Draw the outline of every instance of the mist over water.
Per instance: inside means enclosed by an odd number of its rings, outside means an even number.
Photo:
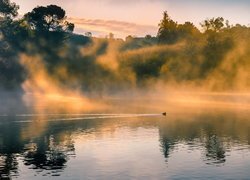
[[[250,153],[250,62],[250,28],[242,25],[231,25],[222,18],[212,18],[201,23],[204,30],[200,30],[190,22],[180,24],[174,21],[164,12],[164,18],[160,21],[158,36],[134,37],[130,35],[124,39],[116,39],[112,33],[106,38],[91,37],[91,32],[84,36],[73,33],[74,25],[66,20],[66,12],[61,8],[54,5],[36,8],[19,19],[16,18],[18,7],[15,3],[9,4],[9,1],[3,1],[8,11],[0,8],[0,179],[48,179],[57,177],[68,179],[182,179],[249,179]]]
[[[98,84],[87,89],[82,88],[78,83],[69,85],[75,77],[67,73],[66,67],[61,67],[55,71],[61,75],[51,73],[40,57],[28,56],[24,55],[21,61],[29,76],[22,84],[20,92],[2,92],[0,120],[0,178],[35,179],[48,179],[57,177],[70,179],[71,178],[81,179],[83,177],[97,179],[101,177],[107,179],[144,179],[148,177],[158,179],[206,178],[235,179],[244,179],[249,177],[248,169],[250,157],[249,136],[250,95],[243,87],[238,90],[224,89],[224,84],[215,91],[210,85],[216,83],[217,77],[212,84],[211,79],[179,82],[172,79],[167,83],[162,79],[158,78],[138,80],[135,74],[131,73],[131,69],[124,70],[124,75],[120,74],[119,64],[108,69],[118,76],[111,81],[106,79],[107,84]],[[122,58],[144,57],[145,52],[158,52],[158,47],[153,47],[145,50],[132,50],[124,54],[118,54]],[[104,58],[117,57],[108,53],[97,59],[101,66],[107,66]],[[118,83],[120,88],[114,87],[110,82]],[[162,49],[176,48],[175,46],[167,47],[161,46]],[[162,115],[163,111],[167,113],[166,117]],[[121,80],[121,84],[116,80]]]
[[[250,125],[249,112],[244,109],[235,110],[230,108],[218,109],[210,106],[201,108],[186,106],[175,106],[159,100],[137,99],[132,100],[119,98],[106,100],[113,108],[105,110],[108,112],[128,112],[124,114],[116,113],[99,113],[95,111],[79,114],[68,112],[53,114],[25,114],[9,117],[1,117],[0,132],[0,154],[1,158],[0,173],[2,177],[11,177],[21,179],[48,179],[58,176],[62,178],[91,178],[95,179],[99,177],[106,178],[145,178],[149,177],[160,179],[185,178],[210,178],[214,177],[222,179],[243,179],[249,177],[248,171],[250,156],[250,142],[249,131]],[[158,113],[152,114],[152,112],[162,112],[163,108],[168,113],[166,117]],[[138,114],[142,111],[146,114]]]
[[[164,179],[200,178],[239,179],[247,179],[250,175],[248,170],[250,159],[250,139],[249,135],[250,125],[249,117],[250,93],[230,91],[225,92],[206,91],[202,88],[189,85],[172,83],[166,87],[160,82],[143,89],[139,88],[131,88],[127,90],[111,91],[95,95],[85,92],[79,88],[73,88],[65,86],[51,76],[42,64],[29,64],[29,60],[24,60],[24,64],[30,74],[29,78],[22,84],[23,93],[5,93],[1,102],[0,131],[0,178],[30,179],[73,178],[79,179],[83,178],[94,179],[102,178],[107,179],[143,179],[147,178]],[[167,113],[166,117],[162,115],[163,111]]]

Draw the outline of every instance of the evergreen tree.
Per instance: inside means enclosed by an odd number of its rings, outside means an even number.
[[[178,37],[177,23],[175,22],[168,16],[167,12],[166,10],[163,14],[163,18],[159,24],[159,28],[157,36],[159,41],[159,43],[173,44],[174,43],[177,41]]]

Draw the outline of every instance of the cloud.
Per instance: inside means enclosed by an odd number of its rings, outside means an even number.
[[[68,18],[68,22],[69,21],[75,24],[76,28],[76,32],[81,33],[90,31],[91,32],[95,35],[97,35],[101,36],[106,35],[111,32],[115,34],[117,38],[118,37],[124,38],[128,35],[144,36],[147,34],[152,34],[152,35],[156,34],[157,30],[157,26],[147,25],[141,25],[139,24],[122,21],[111,20],[95,19],[74,18]]]

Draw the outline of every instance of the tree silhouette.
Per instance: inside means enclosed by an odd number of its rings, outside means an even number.
[[[16,17],[18,13],[17,11],[19,8],[18,4],[17,6],[16,3],[12,3],[8,0],[0,0],[0,18],[1,16],[6,17]]]
[[[21,48],[22,42],[22,41],[19,42],[20,39],[25,38],[21,27],[18,21],[13,19],[18,15],[17,9],[18,11],[19,7],[14,3],[12,3],[8,0],[0,0],[0,83],[0,88],[4,88],[11,89],[19,88],[21,87],[19,85],[23,82],[24,78],[23,73],[23,69],[18,61],[18,54]]]
[[[216,17],[218,18],[213,18],[205,20],[205,21],[200,24],[205,31],[213,31],[218,32],[222,30],[225,26],[224,22],[224,18],[220,17]],[[226,26],[228,26],[228,21],[226,21]]]
[[[92,37],[92,33],[91,32],[87,32],[86,31],[85,36],[90,37]]]
[[[31,29],[38,31],[62,31],[73,32],[74,28],[74,24],[70,23],[69,22],[64,19],[66,19],[65,12],[61,7],[54,5],[48,5],[50,6],[42,7],[44,6],[39,6],[35,8],[30,12],[26,14],[25,14],[24,18],[27,22]]]
[[[164,43],[171,44],[176,42],[178,34],[177,29],[177,24],[178,23],[174,22],[168,15],[166,10],[163,14],[163,18],[159,24],[159,28],[157,36],[160,43]]]

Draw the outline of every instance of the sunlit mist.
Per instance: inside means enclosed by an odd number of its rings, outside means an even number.
[[[191,0],[137,0],[78,0],[74,1],[64,0],[0,0],[0,179],[23,179],[27,180],[50,179],[249,179],[250,175],[250,44],[249,8],[250,1],[214,0],[205,1]]]

